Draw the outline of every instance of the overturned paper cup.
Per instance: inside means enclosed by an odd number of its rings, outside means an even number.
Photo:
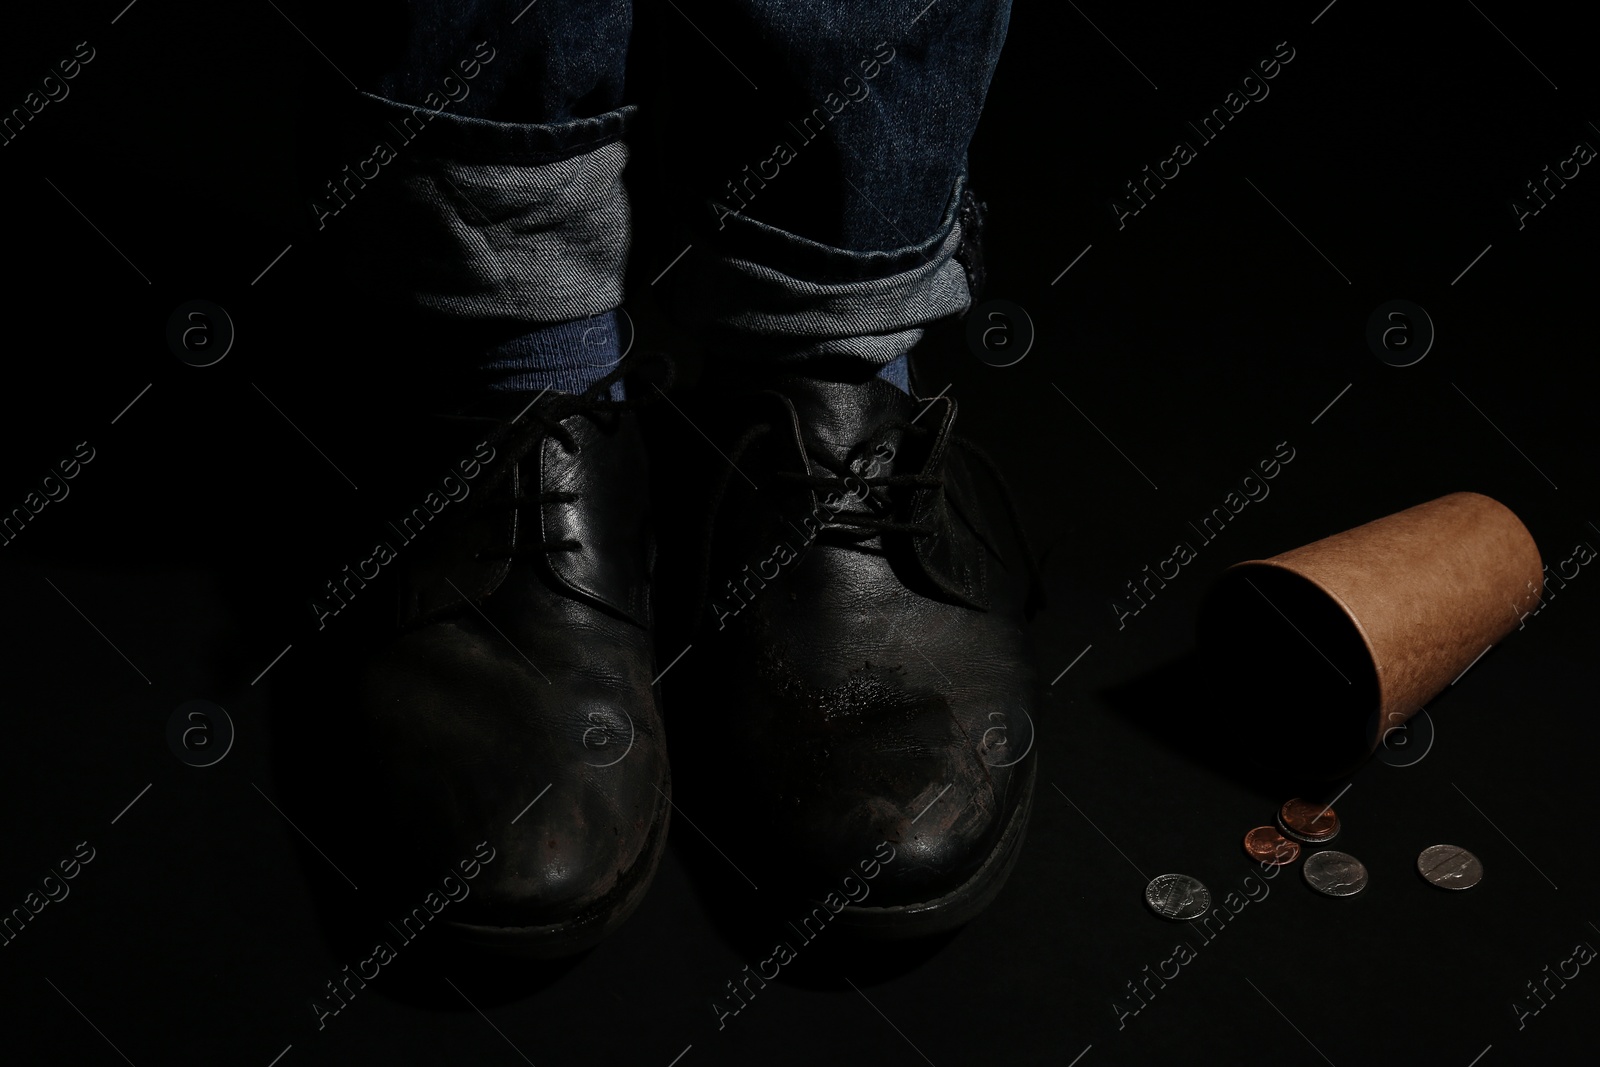
[[[1542,562],[1535,542],[1516,515],[1495,500],[1477,493],[1453,493],[1266,559],[1238,563],[1225,573],[1202,610],[1200,638],[1222,684],[1235,686],[1236,723],[1253,746],[1252,754],[1284,769],[1335,776],[1349,770],[1516,627],[1542,594]]]

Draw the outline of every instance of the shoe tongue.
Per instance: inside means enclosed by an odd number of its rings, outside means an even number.
[[[783,382],[779,388],[793,402],[806,443],[814,450],[842,463],[877,445],[901,437],[899,428],[889,429],[886,424],[909,417],[912,406],[911,398],[896,386],[876,378],[857,383],[796,378]]]

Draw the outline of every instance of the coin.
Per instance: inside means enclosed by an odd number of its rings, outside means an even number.
[[[1249,831],[1244,837],[1244,848],[1251,858],[1270,865],[1279,866],[1292,863],[1299,857],[1301,850],[1300,845],[1281,834],[1276,827],[1268,826],[1259,826]]]
[[[1340,830],[1339,818],[1331,806],[1318,804],[1298,798],[1285,802],[1278,814],[1278,824],[1288,836],[1305,843],[1324,843],[1332,840]]]
[[[1334,833],[1319,838],[1302,834],[1283,826],[1280,822],[1279,827],[1287,837],[1305,844],[1325,844],[1331,842],[1337,835],[1339,829],[1336,825]]]
[[[1314,889],[1329,896],[1350,896],[1360,892],[1366,887],[1368,879],[1367,870],[1361,862],[1349,854],[1333,850],[1325,850],[1309,855],[1302,869],[1305,880]]]
[[[1145,892],[1146,903],[1158,916],[1173,920],[1191,920],[1207,913],[1211,905],[1211,896],[1208,889],[1197,879],[1183,874],[1164,874],[1153,879],[1148,885]]]
[[[1417,859],[1418,872],[1430,883],[1444,889],[1458,890],[1471,888],[1479,883],[1484,875],[1481,861],[1472,853],[1456,846],[1440,844],[1425,848]]]

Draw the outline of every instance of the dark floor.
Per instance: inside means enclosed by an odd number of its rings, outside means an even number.
[[[1593,255],[1599,193],[1586,165],[1519,221],[1523,184],[1600,144],[1590,43],[1571,9],[1461,2],[1413,14],[1375,3],[1019,7],[971,163],[992,210],[992,296],[1024,307],[1037,335],[1021,363],[997,369],[959,347],[930,355],[925,376],[960,399],[964,427],[1006,467],[1045,563],[1051,606],[1034,628],[1047,688],[1037,750],[1042,782],[1022,863],[993,908],[951,939],[895,954],[821,941],[720,1030],[710,1002],[787,919],[680,822],[651,896],[616,936],[563,969],[488,969],[417,943],[321,1030],[308,1004],[382,924],[360,872],[336,855],[338,772],[360,754],[322,750],[312,784],[303,751],[317,744],[285,682],[322,650],[303,603],[370,514],[357,489],[385,465],[378,395],[409,373],[321,274],[321,250],[294,197],[295,101],[349,89],[274,6],[112,1],[8,19],[0,103],[7,110],[83,39],[96,57],[0,156],[9,265],[0,509],[17,505],[60,458],[93,453],[76,478],[0,554],[6,620],[0,691],[8,715],[0,910],[16,907],[78,849],[78,876],[0,951],[6,1063],[609,1063],[1025,1063],[1548,1064],[1589,1047],[1600,982],[1582,963],[1598,944],[1594,690],[1600,583],[1588,567],[1429,707],[1433,747],[1409,767],[1373,761],[1330,786],[1345,826],[1338,844],[1367,863],[1372,885],[1353,899],[1319,897],[1289,870],[1211,941],[1152,917],[1141,901],[1147,875],[1187,871],[1221,896],[1252,872],[1238,842],[1285,798],[1282,787],[1220,766],[1208,724],[1227,724],[1235,692],[1191,670],[1201,594],[1223,569],[1461,488],[1493,495],[1523,518],[1552,568],[1600,538],[1594,417]],[[1271,488],[1121,629],[1111,599],[1282,441],[1296,454]],[[1120,228],[1109,201],[1283,40],[1294,54],[1260,99]],[[205,370],[182,365],[163,337],[172,310],[199,297],[225,307],[238,331],[228,358]],[[223,706],[237,732],[222,762],[200,769],[174,759],[165,730],[176,707],[193,699]],[[1437,336],[1421,363],[1389,366],[1366,343],[1368,315],[1394,298],[1424,307]],[[1444,894],[1416,877],[1415,854],[1440,841],[1471,848],[1488,872],[1475,890]],[[1183,939],[1195,955],[1134,1014],[1127,986],[1158,970]],[[666,680],[667,717],[715,713]],[[647,281],[676,250],[644,246],[635,259]],[[314,41],[316,12],[283,5]]]

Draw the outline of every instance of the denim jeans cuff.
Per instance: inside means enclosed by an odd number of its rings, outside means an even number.
[[[386,125],[405,142],[418,139],[417,154],[449,159],[458,163],[526,165],[549,164],[590,152],[623,138],[636,120],[637,106],[627,105],[602,115],[552,124],[513,123],[453,114],[447,109],[402,103],[363,91],[353,107],[353,124],[381,129]]]
[[[508,326],[549,324],[592,316],[621,306],[631,221],[622,175],[630,153],[620,137],[631,109],[557,125],[515,125],[416,109],[372,96],[368,103],[390,112],[388,150],[351,170],[327,192],[350,210],[348,264],[358,284],[447,319]],[[405,126],[403,117],[432,116],[418,133]]]
[[[958,180],[937,233],[922,242],[891,250],[854,251],[827,246],[742,216],[724,217],[725,239],[693,245],[680,266],[673,287],[680,316],[715,355],[786,362],[846,358],[882,367],[912,350],[930,323],[964,312],[972,303],[965,271],[956,257],[962,238],[959,210],[963,183]]]

